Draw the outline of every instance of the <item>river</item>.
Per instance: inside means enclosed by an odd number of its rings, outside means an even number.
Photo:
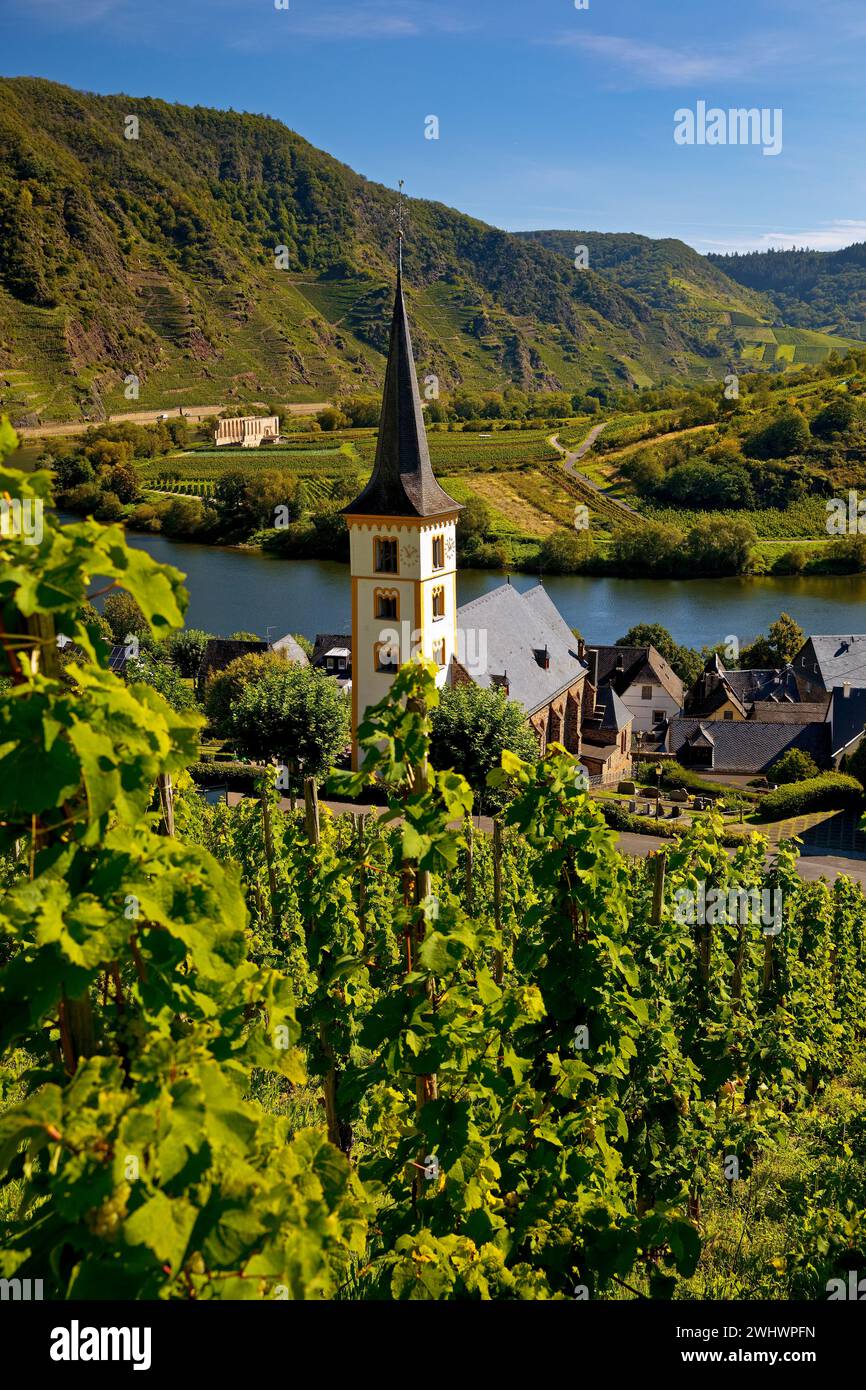
[[[808,633],[851,633],[866,631],[866,576],[774,577],[679,580],[654,580],[580,576],[548,576],[544,583],[566,621],[592,642],[611,645],[636,623],[660,622],[678,642],[698,649],[736,635],[741,643],[763,631],[784,610]],[[208,546],[129,531],[128,542],[185,572],[190,597],[187,624],[221,636],[244,629],[272,639],[298,631],[313,640],[316,634],[350,632],[350,587],[348,566],[336,562],[277,559],[258,552]],[[505,575],[490,571],[460,570],[457,601],[464,604],[505,581]],[[511,582],[522,590],[538,582],[532,575],[516,574]]]

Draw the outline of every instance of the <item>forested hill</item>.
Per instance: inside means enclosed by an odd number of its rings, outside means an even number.
[[[834,252],[807,250],[774,250],[742,254],[716,255],[708,257],[713,266],[742,285],[770,296],[780,315],[791,324],[834,332],[861,339],[866,338],[866,243],[862,242]]]
[[[38,79],[0,79],[0,406],[25,425],[38,418],[93,417],[131,407],[123,385],[129,373],[141,378],[138,407],[245,402],[313,401],[380,385],[393,282],[395,193],[366,180],[270,118],[128,97],[85,94]],[[507,234],[437,203],[411,200],[405,265],[419,368],[449,387],[500,388],[510,380],[526,389],[649,384],[661,380],[721,376],[731,360],[758,363],[746,339],[727,332],[732,313],[757,326],[766,321],[757,298],[713,270],[694,313],[608,266],[579,271],[567,257],[536,240]]]
[[[678,239],[656,239],[633,233],[604,233],[584,231],[548,230],[517,234],[573,260],[577,246],[586,246],[589,267],[623,287],[637,293],[654,308],[685,314],[708,300],[766,318],[773,313],[771,301],[761,295],[734,283],[705,257]]]

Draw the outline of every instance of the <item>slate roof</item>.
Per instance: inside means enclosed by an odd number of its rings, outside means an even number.
[[[814,635],[810,637],[792,664],[796,672],[814,683],[819,683],[829,690],[849,680],[854,686],[866,687],[866,634],[845,634],[841,635]],[[816,674],[812,668],[815,664],[819,668]]]
[[[352,635],[340,634],[316,634],[313,653],[310,664],[314,669],[324,666],[327,652],[335,648],[342,648],[352,654]],[[351,667],[351,654],[348,662]]]
[[[596,710],[601,706],[600,728],[604,731],[614,731],[618,733],[633,722],[634,716],[631,711],[627,708],[612,687],[608,685],[598,692],[596,703]]]
[[[310,663],[306,653],[294,637],[290,634],[285,635],[271,644],[271,649],[284,655],[290,663],[306,668]]]
[[[620,696],[632,685],[656,683],[662,686],[681,709],[683,705],[685,693],[684,684],[668,663],[652,645],[639,647],[621,646],[593,646],[589,649],[598,655],[598,686],[610,683]],[[622,660],[622,668],[617,664]]]
[[[509,584],[504,584],[459,608],[457,612],[458,629],[476,628],[486,632],[487,650],[486,671],[472,671],[472,681],[484,688],[497,688],[507,673],[509,696],[531,714],[550,703],[556,696],[585,676],[587,667],[577,654],[577,640],[558,613],[543,587],[539,585],[523,594]],[[536,656],[547,648],[549,669]]]
[[[744,715],[762,717],[765,709],[791,705],[801,702],[801,691],[792,668],[768,669],[727,670],[718,655],[714,654],[707,662],[702,673],[686,696],[685,711],[691,717],[702,717],[712,714],[729,702]]]
[[[344,515],[367,516],[371,515],[429,517],[457,511],[461,508],[436,481],[431,465],[402,285],[402,270],[398,270],[397,285],[375,460],[370,480],[359,496],[342,511]]]
[[[866,723],[866,689],[862,688],[852,689],[847,698],[841,689],[836,688],[831,698],[829,715],[832,731],[832,749],[834,756],[843,752],[853,742],[861,737]]]
[[[671,721],[667,738],[667,750],[679,759],[684,751],[687,757],[689,741],[713,746],[714,751],[713,770],[756,774],[766,772],[787,748],[797,748],[810,754],[821,767],[829,767],[831,758],[830,724],[817,722],[797,725],[763,722],[758,720],[736,721],[707,721],[679,718]]]
[[[827,719],[829,707],[829,698],[819,702],[800,702],[780,704],[766,702],[750,706],[749,721],[795,725],[799,724],[822,723]]]

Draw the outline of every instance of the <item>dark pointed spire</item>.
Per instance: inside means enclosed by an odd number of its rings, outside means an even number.
[[[402,270],[402,206],[401,202],[397,283],[375,461],[370,481],[359,496],[343,510],[345,515],[366,515],[431,517],[460,510],[460,505],[446,493],[436,480],[432,469],[413,355],[410,331],[403,293]]]

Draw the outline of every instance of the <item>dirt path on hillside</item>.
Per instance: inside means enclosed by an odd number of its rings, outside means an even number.
[[[549,442],[562,456],[564,469],[577,483],[588,488],[622,513],[624,517],[642,519],[637,511],[628,504],[621,501],[597,484],[585,474],[579,471],[576,464],[591,448],[605,426],[603,423],[593,427],[589,434],[576,449],[570,450],[559,441],[559,437],[555,434],[549,437]]]

